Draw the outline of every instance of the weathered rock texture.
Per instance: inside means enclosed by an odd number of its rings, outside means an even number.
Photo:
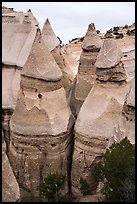
[[[118,125],[115,129],[115,136],[117,141],[119,141],[124,138],[127,137],[133,145],[134,143],[135,145],[135,77],[132,81],[130,88],[127,94],[126,95],[122,111],[122,113],[121,113]]]
[[[66,60],[61,49],[60,42],[59,44],[59,40],[56,36],[54,32],[48,19],[47,19],[43,27],[42,32],[42,36],[44,40],[45,44],[51,52],[56,62],[60,68],[62,72],[63,75],[62,80],[63,87],[65,88],[67,98],[69,101],[70,96],[72,83],[74,78],[73,79],[73,74],[69,66],[69,65]]]
[[[47,19],[45,23],[44,24],[42,31],[42,35],[44,40],[45,45],[47,46],[50,51],[54,50],[59,44],[60,46],[60,42],[59,40],[56,36],[52,28],[48,19]]]
[[[3,131],[6,144],[6,149],[8,153],[8,150],[10,142],[10,124],[9,126],[10,120],[14,110],[12,109],[3,109],[2,112],[2,127]]]
[[[95,27],[93,23],[92,22],[89,26],[86,34],[83,41],[82,48],[83,50],[81,54],[80,59],[78,70],[78,73],[74,82],[72,93],[72,96],[70,104],[73,114],[77,117],[78,114],[82,104],[93,86],[96,77],[95,74],[96,68],[95,64],[99,50],[100,50],[102,43],[101,39],[99,37],[96,32]]]
[[[2,107],[8,109],[14,109],[16,104],[17,97],[20,86],[20,72],[26,61],[30,52],[36,33],[37,26],[35,26],[39,23],[37,21],[30,10],[29,11],[25,13],[21,12],[15,12],[14,10],[10,9],[3,9],[2,20],[2,64],[3,62],[2,69]],[[12,12],[9,11],[12,10]]]
[[[95,64],[97,67],[96,73],[97,77],[98,80],[103,81],[124,81],[126,78],[125,70],[122,62],[121,61],[122,53],[120,49],[118,47],[114,39],[106,39],[104,42],[99,54],[97,57],[97,60]]]
[[[91,190],[93,194],[97,187],[97,183],[94,178],[94,166],[100,161],[102,153],[106,152],[106,148],[110,146],[115,140],[114,133],[114,127],[117,126],[122,109],[124,102],[125,96],[129,87],[129,83],[126,82],[125,78],[121,81],[125,81],[123,83],[119,83],[119,79],[121,79],[121,76],[119,74],[119,78],[117,76],[117,81],[115,80],[111,82],[109,81],[107,82],[97,79],[93,87],[85,100],[81,108],[74,127],[75,133],[74,152],[73,156],[72,171],[72,184],[75,192],[80,193],[80,184],[79,180],[81,176],[89,183]],[[100,68],[104,69],[104,64],[99,65],[100,59],[104,57],[104,52],[106,53],[108,51],[108,58],[112,62],[113,58],[113,55],[109,54],[109,50],[114,50],[113,44],[108,40],[112,46],[112,48],[101,52],[100,57],[97,58],[96,64],[101,66]],[[119,63],[120,59],[112,63],[115,70],[115,66]],[[103,44],[102,50],[105,46]]]
[[[19,186],[15,177],[13,173],[12,169],[10,165],[9,160],[6,154],[6,144],[4,140],[4,135],[2,130],[2,202],[14,202],[19,201],[20,197],[20,193]]]
[[[38,189],[37,188],[49,172],[61,171],[67,174],[67,164],[70,154],[69,146],[71,142],[72,136],[70,133],[74,120],[66,100],[65,91],[61,83],[62,73],[50,52],[46,47],[41,36],[40,30],[38,29],[31,52],[25,65],[22,70],[21,83],[21,89],[18,98],[15,110],[12,116],[10,124],[11,132],[10,155],[10,159],[14,172],[21,187],[31,192],[36,193]]]

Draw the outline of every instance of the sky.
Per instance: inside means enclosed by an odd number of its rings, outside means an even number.
[[[65,44],[74,38],[81,37],[85,36],[87,30],[90,23],[94,23],[96,29],[104,33],[109,29],[115,26],[123,26],[126,24],[130,25],[135,22],[135,2],[2,2],[2,6],[10,7],[17,11],[21,11],[25,12],[29,9],[31,9],[34,15],[39,22],[39,26],[42,30],[43,25],[47,18],[48,18],[55,33],[62,41]]]

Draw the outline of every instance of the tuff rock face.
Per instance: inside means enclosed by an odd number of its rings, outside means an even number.
[[[11,136],[11,140],[9,152],[11,164],[14,172],[21,187],[26,190],[37,194],[38,189],[37,188],[49,172],[54,172],[59,171],[64,172],[67,176],[67,167],[70,155],[70,147],[72,136],[70,133],[74,120],[67,103],[65,91],[62,85],[61,79],[62,77],[62,73],[50,52],[45,46],[39,29],[38,28],[31,52],[25,65],[22,71],[21,82],[21,87],[16,106],[10,122]]]
[[[6,144],[4,140],[4,134],[2,130],[2,202],[14,202],[19,201],[20,197],[20,191],[19,186],[11,168],[9,160],[6,153]]]
[[[124,67],[122,61],[121,63],[122,54],[121,50],[118,47],[114,39],[106,39],[104,42],[99,54],[97,57],[97,62],[96,60],[95,66],[97,66],[96,75],[97,75],[97,79],[101,81],[119,81],[124,81],[126,80],[126,76]]]
[[[52,28],[48,19],[47,19],[45,23],[44,24],[42,31],[42,35],[44,40],[44,42],[46,46],[51,51],[55,49],[56,47],[60,45],[60,41],[59,40],[56,36]]]
[[[95,74],[96,68],[95,64],[97,57],[98,54],[102,44],[102,42],[98,35],[97,35],[94,24],[92,22],[89,26],[86,34],[83,41],[82,48],[83,50],[80,57],[80,60],[78,69],[78,73],[74,82],[72,93],[72,96],[70,104],[73,114],[77,117],[78,114],[82,104],[93,86],[96,77]]]
[[[120,117],[119,122],[116,128],[115,129],[115,136],[118,141],[126,137],[129,139],[132,144],[135,144],[135,78],[133,78],[131,84],[131,85],[127,94],[126,95],[125,100],[124,102],[122,111]]]
[[[79,180],[81,176],[89,183],[92,193],[94,193],[97,187],[98,183],[94,179],[94,166],[100,161],[102,153],[104,153],[109,146],[115,141],[114,132],[114,127],[117,126],[122,109],[127,91],[129,88],[130,83],[126,82],[125,77],[122,81],[124,82],[119,84],[119,79],[111,81],[106,81],[99,78],[95,81],[93,88],[90,91],[81,108],[76,121],[74,129],[75,133],[74,150],[72,168],[72,185],[75,192],[80,194],[80,185]],[[98,54],[101,56],[97,58],[96,64],[99,65],[100,59],[104,57],[104,54]],[[108,58],[112,63],[113,55],[109,55],[109,48],[108,50]],[[117,65],[119,63],[120,59],[116,61],[113,70]],[[100,69],[104,69],[104,64],[101,64]],[[110,46],[107,47],[110,48],[112,44],[109,40],[108,43],[110,42]],[[106,74],[110,75],[107,71]],[[110,64],[107,65],[110,66]]]
[[[56,62],[61,70],[63,75],[62,80],[63,87],[64,87],[66,92],[66,96],[68,100],[69,101],[71,90],[71,88],[73,80],[73,74],[68,63],[67,62],[64,55],[63,54],[59,41],[59,40],[56,36],[54,32],[48,19],[47,19],[43,27],[42,32],[42,37],[44,41],[45,44],[51,52]]]
[[[36,33],[38,23],[31,11],[25,12],[27,13],[19,12],[15,12],[14,9],[11,13],[9,10],[11,9],[4,9],[3,13],[2,14],[2,63],[2,107],[5,109],[14,109],[16,104],[18,92],[20,87],[20,74],[21,70],[25,63],[27,59],[31,49]]]

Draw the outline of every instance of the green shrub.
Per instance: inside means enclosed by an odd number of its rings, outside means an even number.
[[[100,30],[96,30],[97,34],[101,33],[100,32]]]
[[[85,195],[89,195],[90,193],[90,187],[86,180],[81,177],[80,180],[80,189],[82,194]]]
[[[66,180],[66,175],[61,173],[56,172],[58,173],[49,173],[47,177],[45,178],[44,179],[43,185],[42,183],[39,189],[40,189],[41,198],[42,197],[49,199],[47,200],[49,201],[58,202],[59,199],[61,195],[61,189],[62,191],[65,186]]]
[[[119,143],[114,144],[103,154],[103,158],[102,163],[97,169],[96,174],[98,174],[98,181],[100,180],[104,180],[104,189],[103,187],[102,192],[106,197],[106,201],[123,202],[130,202],[135,201],[135,151],[134,147],[126,137]]]

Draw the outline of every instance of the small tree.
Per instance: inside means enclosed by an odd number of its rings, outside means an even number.
[[[80,180],[80,187],[81,193],[84,195],[82,196],[86,195],[89,195],[90,193],[90,187],[86,180],[81,177]]]
[[[96,172],[99,175],[98,180],[104,180],[104,188],[102,189],[102,193],[104,193],[107,201],[122,202],[126,202],[135,201],[135,151],[134,147],[126,137],[119,143],[113,144],[103,155],[103,157],[102,164],[100,164]]]
[[[100,32],[100,30],[96,30],[97,34],[101,33]]]
[[[45,178],[44,179],[43,185],[42,183],[40,187],[40,192],[41,196],[48,199],[48,201],[58,202],[59,199],[61,194],[61,189],[62,191],[65,185],[66,179],[66,175],[61,173],[55,172],[57,173],[49,173],[47,177]]]

